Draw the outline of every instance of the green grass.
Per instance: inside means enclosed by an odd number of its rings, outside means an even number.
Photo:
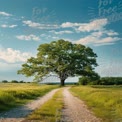
[[[32,83],[28,84],[26,84],[16,83],[18,84],[14,83],[16,84],[12,83],[4,83],[6,84],[0,83],[0,112],[8,110],[19,105],[25,104],[25,103],[29,102],[29,101],[37,98],[37,97],[45,95],[46,93],[53,89],[59,87],[55,85],[46,85],[30,84]]]
[[[38,109],[28,116],[27,119],[36,121],[47,122],[59,122],[61,119],[61,111],[63,107],[63,100],[62,89],[58,91],[57,91],[53,97],[54,98],[52,98],[43,105]]]
[[[109,87],[105,86],[91,86],[93,87],[87,86],[78,86],[76,87],[72,87],[70,90],[74,95],[85,101],[89,108],[91,110],[95,113],[94,114],[100,118],[102,118],[103,122],[118,122],[122,121],[122,87],[113,86]]]

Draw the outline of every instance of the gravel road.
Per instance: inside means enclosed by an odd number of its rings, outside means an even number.
[[[19,122],[23,121],[25,116],[26,116],[36,109],[42,105],[52,97],[55,93],[55,92],[59,90],[60,89],[57,89],[53,90],[45,95],[45,96],[38,98],[38,99],[31,102],[23,106],[15,108],[9,111],[4,113],[0,113],[0,122]]]
[[[68,89],[70,88],[66,87],[65,87],[63,91],[64,99],[64,105],[65,105],[63,110],[62,111],[62,118],[61,122],[100,122],[100,119],[96,118],[87,108],[87,107],[84,103],[84,102],[79,99],[78,98],[73,96],[69,91]],[[0,113],[0,122],[25,122],[25,121],[25,117],[33,111],[35,110],[42,105],[51,98],[52,98],[52,96],[60,89],[55,89],[48,93],[44,96],[39,98],[38,99],[23,106],[15,108],[9,111],[4,113]],[[40,122],[38,121],[33,120],[31,121],[26,121],[27,122]]]
[[[100,119],[96,118],[87,108],[87,107],[84,103],[84,102],[79,99],[78,98],[73,96],[68,90],[70,88],[65,88],[63,92],[64,98],[64,102],[65,108],[63,109],[62,122],[100,122]]]

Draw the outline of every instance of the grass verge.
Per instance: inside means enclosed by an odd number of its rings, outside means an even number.
[[[53,97],[38,109],[28,116],[27,119],[28,120],[40,121],[45,122],[59,122],[61,119],[61,111],[63,107],[63,100],[62,89],[58,91],[57,91]]]
[[[22,105],[32,100],[38,98],[36,97],[40,97],[44,95],[48,92],[55,88],[59,87],[55,85],[46,85],[30,84],[19,84],[21,83],[13,84],[14,83],[10,84],[2,84],[1,82],[0,87],[0,112],[2,112],[10,109],[19,105]]]
[[[114,86],[113,88],[113,86],[108,88],[106,86],[100,87],[96,86],[98,87],[82,86],[78,86],[76,87],[72,87],[70,90],[73,94],[74,95],[85,101],[89,108],[90,109],[95,113],[95,115],[101,118],[102,118],[103,122],[118,122],[122,121],[122,87],[118,87]]]

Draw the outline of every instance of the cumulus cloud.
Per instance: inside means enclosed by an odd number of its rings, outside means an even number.
[[[18,26],[19,25],[10,25],[9,28],[14,28]]]
[[[89,44],[93,44],[97,46],[102,45],[114,44],[115,42],[120,40],[122,39],[118,37],[109,37],[111,36],[101,37],[105,34],[102,32],[95,32],[93,33],[92,33],[89,35],[76,41],[77,44],[82,44],[86,45]],[[111,35],[113,36],[115,34]]]
[[[101,39],[96,41],[95,43],[96,45],[100,45],[113,44],[117,41],[121,40],[121,38],[115,37],[105,37],[107,38],[103,38]]]
[[[55,29],[59,28],[59,26],[55,24],[42,24],[34,22],[30,21],[32,20],[26,20],[28,21],[23,21],[24,24],[30,27],[38,29]]]
[[[41,34],[40,37],[46,37],[48,35],[45,34]]]
[[[3,28],[14,28],[18,26],[19,25],[8,25],[4,24],[0,26]]]
[[[34,22],[30,21],[32,20],[23,21],[24,24],[32,28],[41,29],[52,29],[49,32],[56,35],[52,37],[53,36],[42,34],[39,36],[43,38],[50,39],[48,38],[58,39],[57,35],[67,34],[71,34],[75,32],[70,30],[72,29],[75,30],[76,34],[77,32],[81,33],[85,33],[86,36],[79,39],[74,42],[86,45],[88,44],[99,45],[104,45],[113,44],[121,39],[121,38],[117,37],[120,35],[118,33],[113,30],[110,30],[106,29],[107,24],[108,26],[108,21],[105,17],[104,19],[99,19],[93,20],[89,22],[85,23],[78,23],[66,22],[59,25],[42,24]],[[24,35],[16,36],[18,39],[23,40],[32,40],[36,41],[40,40],[40,38],[32,34],[30,35]],[[67,28],[67,30],[61,30],[56,31],[55,29],[64,29]]]
[[[40,24],[38,23],[33,22],[29,20],[28,21],[24,21],[22,22],[30,27],[36,27],[34,28],[39,27],[40,27]]]
[[[26,52],[20,52],[19,50],[15,50],[11,48],[3,49],[5,48],[0,48],[0,60],[2,60],[8,63],[14,63],[21,62],[25,62],[27,59],[28,58],[32,55]]]
[[[76,23],[66,22],[61,24],[61,27],[64,28],[75,28],[75,30],[83,32],[87,32],[99,30],[102,30],[104,26],[108,23],[107,19],[97,19],[95,20],[94,20],[88,23]]]
[[[117,36],[120,35],[116,32],[115,31],[106,29],[106,26],[108,23],[107,19],[98,19],[93,21],[92,21],[89,23],[81,24],[83,25],[79,26],[77,30],[81,32],[89,32],[87,36],[83,37],[76,41],[77,44],[82,44],[86,45],[88,44],[92,44],[97,46],[102,45],[114,44],[117,40],[118,41],[122,39]]]
[[[105,30],[104,33],[105,33],[109,36],[117,36],[120,35],[116,32],[112,30]]]
[[[64,34],[72,34],[74,32],[67,30],[61,31],[57,31],[53,30],[49,32],[59,35]]]
[[[61,26],[62,28],[66,28],[75,27],[82,25],[81,23],[77,23],[65,22],[66,23],[62,23]]]
[[[0,10],[0,15],[5,16],[13,16],[11,14],[1,11]]]
[[[92,31],[103,30],[104,26],[106,26],[108,23],[107,19],[99,19],[92,21],[89,23],[85,23],[79,26],[78,30],[82,32],[88,32]]]
[[[20,35],[16,36],[17,39],[22,40],[31,41],[31,40],[35,41],[39,41],[40,39],[41,38],[35,35],[31,34],[29,35]]]
[[[59,37],[53,36],[52,39],[61,39]]]

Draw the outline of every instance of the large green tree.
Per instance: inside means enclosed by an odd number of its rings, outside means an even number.
[[[37,78],[41,78],[51,73],[55,73],[60,79],[61,85],[64,86],[65,82],[65,81],[68,77],[75,76],[79,76],[77,75],[84,76],[93,76],[94,74],[94,69],[97,65],[96,60],[97,55],[94,53],[92,49],[83,45],[79,44],[74,44],[68,41],[62,40],[61,38],[61,40],[50,42],[52,43],[41,44],[37,50],[38,50],[37,56],[29,58],[26,63],[22,65],[22,69],[18,71],[18,74],[23,74],[27,76],[34,76]]]

